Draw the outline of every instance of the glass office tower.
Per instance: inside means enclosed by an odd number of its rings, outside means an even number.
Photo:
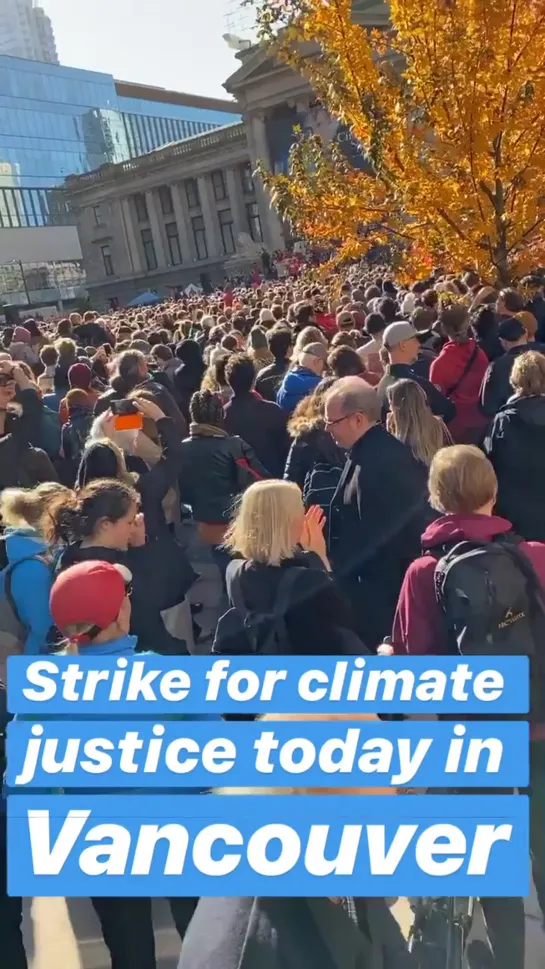
[[[68,175],[85,173],[105,164],[123,161],[167,144],[239,120],[236,105],[227,102],[116,81],[114,76],[0,55],[0,229],[70,224],[72,220],[59,190]]]

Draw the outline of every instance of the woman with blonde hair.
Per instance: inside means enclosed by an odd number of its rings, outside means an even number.
[[[305,511],[300,488],[293,483],[273,479],[252,484],[241,498],[237,511],[224,539],[224,545],[236,559],[229,564],[226,575],[227,591],[232,608],[218,623],[213,649],[217,653],[267,653],[273,651],[305,655],[330,654],[366,651],[352,630],[348,609],[337,590],[331,575],[323,531],[325,519],[320,507],[314,506]]]
[[[510,381],[514,394],[500,409],[495,417],[490,431],[484,442],[484,449],[494,467],[498,480],[497,514],[509,520],[517,534],[526,540],[545,541],[545,505],[543,497],[543,483],[545,472],[545,356],[537,351],[529,350],[516,357],[511,373]]]
[[[409,446],[417,460],[429,467],[433,458],[439,449],[454,442],[442,419],[431,413],[426,393],[418,383],[410,379],[400,379],[388,388],[387,393],[389,404],[389,412],[387,416],[387,428],[389,432]]]
[[[4,596],[13,603],[15,614],[26,629],[24,651],[26,655],[34,655],[47,651],[52,642],[50,634],[53,623],[49,608],[49,598],[52,582],[54,553],[43,533],[41,526],[44,514],[54,500],[71,492],[58,483],[49,482],[30,489],[8,488],[3,491],[0,500],[0,515],[4,533],[1,541],[2,551],[2,575]]]

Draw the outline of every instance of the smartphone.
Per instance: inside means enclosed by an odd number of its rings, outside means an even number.
[[[113,400],[111,403],[111,410],[114,417],[114,428],[119,431],[126,430],[141,430],[143,426],[143,416],[137,407],[134,401],[125,399]]]

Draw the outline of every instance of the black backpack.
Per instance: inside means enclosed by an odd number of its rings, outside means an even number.
[[[241,654],[272,655],[285,655],[292,652],[286,625],[286,615],[292,601],[292,590],[300,574],[304,569],[300,567],[291,567],[283,570],[270,612],[262,613],[249,610],[244,600],[241,587],[241,579],[248,562],[239,560],[229,563],[226,574],[226,582],[229,599],[234,605],[219,619],[212,648],[214,654],[236,653]],[[245,648],[241,650],[241,644],[245,644]]]
[[[520,549],[520,540],[516,536],[504,534],[487,543],[463,541],[451,546],[444,546],[435,569],[435,594],[446,621],[451,649],[463,655],[527,655],[531,661],[531,720],[545,722],[545,594],[531,563]]]

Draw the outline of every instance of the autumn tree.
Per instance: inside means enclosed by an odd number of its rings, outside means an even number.
[[[318,137],[298,137],[291,151],[289,175],[262,174],[279,210],[297,232],[312,241],[336,245],[340,257],[362,254],[375,243],[393,244],[407,272],[418,274],[431,262],[453,272],[474,265],[485,275],[505,283],[545,260],[545,0],[391,0],[389,29],[369,31],[351,21],[351,0],[249,0],[254,4],[261,41],[279,58],[304,75],[330,114],[346,124],[362,147],[369,165],[365,171],[353,168],[338,148],[322,145]]]

